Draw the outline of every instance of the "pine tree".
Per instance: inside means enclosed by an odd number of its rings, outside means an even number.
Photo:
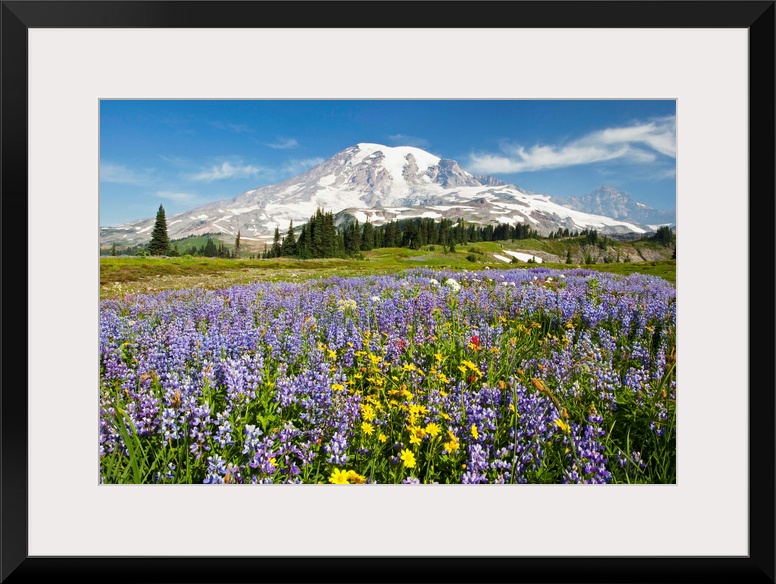
[[[298,256],[302,259],[309,259],[311,256],[311,244],[309,234],[309,229],[307,224],[303,224],[302,227],[299,238],[296,244],[297,252]]]
[[[235,244],[234,257],[239,259],[241,250],[240,236],[240,232],[238,229],[238,232],[236,236]]]
[[[211,237],[208,237],[207,241],[203,249],[203,255],[207,257],[217,257],[217,249],[215,244]]]
[[[360,249],[363,251],[371,251],[375,245],[374,234],[374,228],[372,224],[367,220],[363,227]]]
[[[170,243],[167,231],[167,227],[164,209],[162,205],[160,205],[156,217],[155,223],[153,228],[151,241],[149,245],[149,252],[153,255],[169,255]]]
[[[311,232],[310,233],[312,242],[310,247],[311,257],[316,258],[324,257],[324,240],[323,235],[324,231],[323,224],[323,215],[322,210],[318,208],[314,216],[311,218],[309,223]]]
[[[273,240],[273,244],[271,250],[271,257],[280,257],[281,253],[281,238],[278,225],[276,227]]]
[[[354,255],[359,253],[361,249],[361,230],[357,219],[345,228],[344,236],[345,242],[344,241],[345,252],[349,255]]]
[[[293,222],[291,219],[289,226],[286,236],[283,240],[281,246],[281,252],[283,256],[293,256],[297,255],[297,247],[295,239],[293,226]]]
[[[321,244],[322,252],[321,257],[327,258],[332,257],[336,257],[338,245],[337,234],[333,220],[333,215],[330,211],[322,214]]]

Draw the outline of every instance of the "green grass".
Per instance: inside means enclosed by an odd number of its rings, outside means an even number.
[[[657,276],[676,283],[676,260],[583,265],[559,263],[530,264],[521,262],[508,264],[493,258],[492,254],[510,248],[531,250],[527,239],[516,244],[505,243],[504,249],[496,242],[482,242],[456,246],[455,252],[445,252],[441,246],[427,246],[419,250],[403,248],[383,248],[364,253],[362,259],[322,259],[302,260],[283,258],[263,260],[211,258],[186,256],[166,258],[152,257],[123,257],[101,256],[100,261],[100,299],[120,297],[132,293],[155,293],[163,290],[200,287],[210,289],[259,281],[297,281],[334,276],[359,276],[397,273],[408,269],[424,267],[463,270],[529,268],[542,266],[563,269],[580,267],[626,275],[637,272]],[[476,256],[476,261],[469,261],[466,256]]]

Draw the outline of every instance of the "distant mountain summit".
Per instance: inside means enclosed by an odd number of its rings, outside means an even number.
[[[633,219],[584,211],[568,205],[582,205],[581,201],[572,201],[564,206],[548,195],[529,193],[495,178],[470,174],[454,160],[440,158],[421,149],[407,146],[393,147],[370,143],[359,143],[337,153],[316,167],[280,183],[248,191],[230,199],[215,202],[167,217],[169,239],[173,240],[195,235],[220,233],[234,238],[239,230],[242,238],[264,240],[271,238],[276,228],[285,231],[292,220],[295,227],[304,224],[320,208],[334,213],[341,222],[352,218],[377,225],[391,221],[411,218],[458,219],[481,224],[528,223],[533,230],[545,235],[564,227],[570,230],[596,229],[603,234],[639,234],[649,232],[651,228]],[[103,227],[100,231],[100,244],[136,245],[150,240],[154,218],[146,218],[113,227]]]
[[[626,194],[608,185],[602,185],[590,193],[577,197],[552,197],[552,201],[569,208],[589,213],[607,216],[612,218],[651,226],[676,225],[676,210],[656,210],[642,203],[633,200]]]

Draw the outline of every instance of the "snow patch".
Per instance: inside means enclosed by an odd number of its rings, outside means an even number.
[[[237,215],[250,212],[262,208],[258,205],[255,205],[247,207],[234,208],[228,209],[233,215]]]
[[[530,254],[512,251],[510,250],[504,250],[504,254],[505,253],[518,259],[527,262],[532,259],[536,263],[542,263],[542,259],[540,257]]]

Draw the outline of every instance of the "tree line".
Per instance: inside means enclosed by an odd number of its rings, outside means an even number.
[[[453,251],[456,246],[479,242],[530,239],[582,238],[582,243],[606,249],[608,242],[606,237],[600,239],[596,229],[573,231],[561,228],[545,237],[526,224],[479,225],[465,222],[461,217],[454,221],[445,217],[436,222],[433,218],[417,218],[396,220],[377,226],[367,220],[362,224],[354,218],[342,227],[336,227],[333,213],[318,208],[307,223],[303,224],[297,237],[292,220],[283,236],[277,226],[271,244],[266,244],[264,250],[248,257],[253,258],[267,258],[290,257],[302,259],[353,257],[377,248],[398,247],[417,249],[429,245],[440,245],[445,251]],[[243,258],[240,232],[238,231],[232,248],[210,237],[200,246],[192,245],[179,250],[179,244],[169,241],[164,207],[159,205],[149,245],[131,247],[128,252],[145,255],[170,256],[186,255],[223,258]],[[648,238],[665,246],[672,245],[676,239],[671,227],[663,226]],[[115,242],[110,255],[118,255]]]

